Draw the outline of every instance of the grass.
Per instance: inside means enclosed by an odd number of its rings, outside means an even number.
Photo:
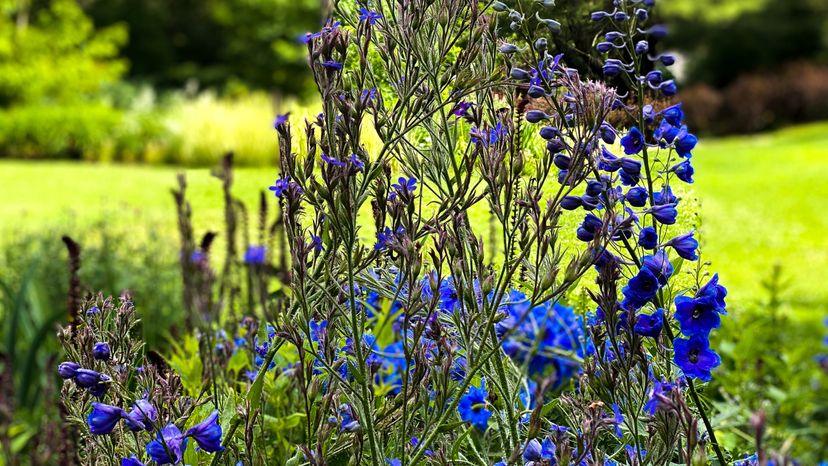
[[[768,134],[702,141],[694,156],[697,182],[693,188],[702,205],[703,258],[712,262],[737,302],[756,301],[762,294],[761,282],[769,275],[774,264],[779,262],[790,282],[786,297],[797,307],[818,315],[828,314],[828,217],[823,204],[828,195],[828,122],[790,128]],[[175,234],[175,212],[169,191],[175,184],[177,168],[61,162],[27,162],[2,160],[0,166],[0,237],[60,224],[70,233],[105,218],[107,224],[138,231],[149,230],[162,236]],[[219,184],[206,169],[186,169],[197,232],[221,226],[222,204]],[[237,169],[235,194],[250,205],[255,205],[259,190],[265,189],[275,179],[276,169]]]

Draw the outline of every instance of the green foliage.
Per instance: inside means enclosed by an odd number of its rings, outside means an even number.
[[[181,86],[194,79],[206,87],[220,87],[241,85],[259,89],[273,90],[288,95],[304,94],[309,88],[304,46],[296,39],[304,33],[317,30],[322,20],[319,3],[313,0],[233,0],[183,1],[172,2],[164,0],[97,0],[87,3],[87,10],[97,24],[106,25],[124,22],[129,26],[129,43],[124,51],[131,64],[130,77],[146,79],[163,87]]]
[[[126,68],[125,62],[117,57],[119,50],[126,40],[126,29],[120,25],[95,30],[92,22],[73,0],[54,0],[43,10],[30,9],[27,2],[4,0],[0,4],[0,105],[49,102],[54,103],[74,102],[97,96],[104,84],[119,80]],[[29,16],[34,16],[34,21],[29,23]]]

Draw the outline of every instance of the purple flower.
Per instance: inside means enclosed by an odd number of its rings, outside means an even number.
[[[470,116],[470,111],[474,104],[472,102],[460,101],[451,109],[451,114],[457,117],[466,117]]]
[[[659,308],[651,314],[636,314],[636,322],[634,328],[635,333],[640,335],[655,338],[659,336],[663,326],[664,312],[663,308]]]
[[[321,65],[326,68],[333,70],[342,70],[343,66],[342,63],[340,63],[334,60],[330,59],[322,62],[321,61]]]
[[[613,422],[615,429],[615,434],[619,439],[623,438],[623,433],[621,429],[621,426],[625,419],[622,413],[618,404],[613,402],[612,406],[613,412]]]
[[[169,464],[178,464],[183,458],[183,454],[187,447],[187,437],[182,434],[178,427],[173,424],[169,424],[158,432],[156,440],[153,440],[147,444],[146,451],[152,460],[160,465]]]
[[[625,154],[632,155],[641,152],[644,146],[644,137],[640,130],[636,127],[632,127],[629,131],[628,134],[621,139],[621,145],[623,146]]]
[[[641,187],[634,187],[628,190],[625,196],[625,200],[633,207],[642,207],[646,205],[648,198],[648,193],[646,189]]]
[[[656,380],[652,389],[651,388],[649,399],[642,409],[651,416],[655,415],[656,412],[663,402],[662,397],[666,397],[674,389],[674,385],[668,382],[662,382]]]
[[[372,25],[374,25],[378,20],[383,18],[383,15],[377,12],[371,11],[364,7],[360,7],[360,13],[359,17],[360,21],[365,21]]]
[[[656,230],[651,225],[642,229],[639,234],[638,244],[645,249],[653,249],[657,246],[658,242],[658,236]]]
[[[712,369],[721,365],[721,359],[717,353],[710,348],[708,338],[703,335],[694,335],[688,339],[678,338],[674,339],[673,343],[674,351],[674,361],[682,370],[686,376],[696,378],[703,381],[709,381],[712,377]]]
[[[653,254],[642,257],[641,261],[643,267],[649,269],[657,278],[661,285],[666,285],[673,272],[673,267],[666,251],[662,249]]]
[[[141,430],[152,431],[154,425],[157,421],[158,417],[157,409],[149,402],[145,394],[145,397],[137,400],[130,411],[125,416],[125,422],[130,431],[136,432]]]
[[[364,164],[362,160],[355,154],[353,154],[349,157],[349,161],[352,166],[358,171],[363,171],[364,169]]]
[[[87,419],[87,423],[92,434],[99,435],[103,435],[111,433],[119,421],[125,414],[124,410],[118,407],[96,402],[92,402],[92,410]]]
[[[245,264],[252,265],[260,265],[265,263],[266,255],[266,247],[262,245],[249,245],[246,250],[244,254],[243,260]]]
[[[122,458],[121,461],[121,466],[147,466],[143,463],[133,454],[128,458]]]
[[[278,130],[279,129],[285,125],[289,120],[289,113],[285,113],[287,114],[281,114],[276,116],[273,123],[273,128]]]
[[[99,383],[104,381],[108,381],[109,377],[90,369],[78,368],[75,372],[75,381],[77,385],[83,388],[89,388],[93,387]]]
[[[59,375],[64,379],[70,379],[74,378],[78,369],[80,369],[80,365],[74,362],[64,362],[59,364],[57,370]]]
[[[706,338],[712,329],[720,326],[721,318],[716,305],[715,298],[707,296],[703,296],[698,298],[692,298],[685,296],[677,296],[675,300],[676,309],[675,316],[680,325],[681,333],[686,336],[694,336],[699,335]]]
[[[624,296],[621,306],[625,309],[631,310],[640,308],[650,300],[654,298],[660,286],[657,276],[647,267],[642,267],[636,276],[631,279],[626,286],[621,289]]]
[[[678,213],[674,204],[665,204],[663,205],[657,205],[647,210],[646,212],[651,214],[659,223],[667,225],[672,225],[676,223]]]
[[[698,259],[697,250],[699,243],[694,237],[694,233],[692,230],[691,232],[678,236],[668,241],[665,246],[673,247],[679,256],[687,260],[694,261]]]
[[[595,237],[598,231],[603,228],[603,220],[592,214],[587,214],[584,218],[584,220],[578,228],[576,232],[577,238],[582,241],[587,242],[592,241]]]
[[[187,430],[185,436],[194,438],[202,450],[213,453],[224,449],[221,445],[222,429],[218,421],[218,411],[214,410],[206,419]]]
[[[677,177],[684,182],[692,184],[693,182],[694,169],[691,165],[689,159],[675,165],[669,169],[669,171],[675,173]]]
[[[399,194],[406,193],[413,193],[417,188],[416,184],[417,182],[416,178],[411,177],[411,178],[400,177],[398,180],[398,183],[392,184],[392,188],[394,188]]]
[[[93,345],[92,354],[94,359],[104,361],[108,361],[111,357],[111,349],[108,343],[104,342],[98,342]]]
[[[522,455],[523,459],[528,462],[533,462],[536,464],[543,464],[547,462],[551,464],[555,464],[556,445],[549,438],[545,438],[542,442],[537,439],[533,439],[527,442]]]
[[[287,176],[282,178],[278,178],[273,185],[268,188],[270,191],[274,192],[275,197],[281,197],[284,191],[290,187],[291,182],[289,176]]]
[[[320,157],[324,162],[332,166],[341,167],[345,167],[346,163],[339,160],[335,158],[329,157],[323,154]]]

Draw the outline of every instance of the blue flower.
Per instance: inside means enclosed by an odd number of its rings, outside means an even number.
[[[673,267],[666,251],[662,249],[653,254],[642,257],[641,261],[643,266],[651,271],[657,278],[661,285],[666,285],[673,272]]]
[[[398,179],[398,183],[392,184],[392,188],[393,188],[400,193],[408,192],[406,193],[412,193],[416,190],[417,186],[417,179],[413,177],[409,178],[401,177]]]
[[[358,421],[353,417],[353,412],[351,406],[348,404],[343,404],[339,406],[339,411],[341,419],[340,428],[340,432],[355,432],[359,429],[360,425]]]
[[[658,242],[658,236],[656,230],[652,226],[648,226],[641,229],[639,236],[638,243],[642,248],[647,249],[653,249],[657,246]]]
[[[704,297],[708,297],[713,299],[719,312],[722,314],[726,314],[726,307],[725,298],[727,294],[727,289],[723,286],[718,284],[718,274],[714,274],[708,282],[700,288],[696,294],[696,298]]]
[[[335,158],[329,157],[327,155],[323,154],[320,157],[325,163],[332,166],[341,167],[345,167],[346,163],[339,160]]]
[[[481,387],[470,386],[468,393],[461,398],[458,405],[458,409],[461,419],[466,422],[469,422],[479,430],[484,432],[487,428],[489,419],[493,413],[486,408],[487,404],[486,400],[488,393],[485,388],[485,383],[481,383]]]
[[[349,161],[354,168],[358,171],[363,171],[364,169],[364,164],[360,158],[355,154],[352,154],[349,159]]]
[[[93,411],[87,416],[87,423],[92,434],[99,435],[103,435],[111,433],[112,431],[125,414],[122,408],[101,403],[93,402],[92,405]]]
[[[680,126],[684,117],[684,114],[681,108],[682,104],[678,103],[665,109],[660,112],[666,122],[673,126]]]
[[[676,174],[677,178],[687,183],[692,184],[693,182],[694,169],[691,164],[689,160],[684,161],[679,163],[670,168],[669,171]]]
[[[273,123],[273,128],[278,130],[279,129],[283,127],[289,120],[289,113],[285,114],[281,114],[276,116]]]
[[[243,259],[245,264],[254,265],[260,265],[265,263],[266,253],[266,247],[262,245],[249,245],[246,250]]]
[[[549,438],[545,438],[542,442],[537,439],[533,439],[527,442],[522,455],[523,459],[528,462],[533,462],[537,464],[542,464],[546,462],[550,464],[555,464],[556,445]]]
[[[285,176],[287,177],[280,178],[275,181],[274,185],[267,188],[274,193],[275,197],[281,197],[284,191],[288,189],[290,185],[291,181],[289,176]]]
[[[663,402],[662,397],[667,397],[673,389],[674,385],[668,382],[664,382],[656,380],[655,379],[653,387],[650,391],[650,394],[647,402],[643,408],[644,412],[652,416],[654,415]]]
[[[665,96],[670,97],[674,96],[677,92],[677,85],[673,79],[662,82],[658,87],[658,88]]]
[[[654,200],[655,205],[677,204],[680,199],[674,196],[671,189],[669,185],[663,185],[661,192],[653,192]]]
[[[637,184],[640,178],[641,166],[641,162],[633,159],[623,158],[620,161],[620,166],[621,170],[620,177],[623,184],[628,185],[633,185]]]
[[[146,397],[137,400],[130,411],[125,416],[125,422],[130,431],[136,432],[141,430],[152,431],[153,425],[157,422],[158,414],[156,409],[148,400]]]
[[[678,236],[666,242],[665,246],[673,247],[679,256],[687,260],[694,261],[698,259],[697,250],[699,243],[694,237],[694,233],[692,230],[691,232]]]
[[[178,464],[183,458],[183,454],[187,446],[187,439],[174,424],[169,424],[157,433],[157,438],[148,443],[145,450],[152,460],[160,465],[167,464]]]
[[[678,212],[674,204],[663,204],[654,206],[646,211],[646,212],[651,214],[660,224],[671,225],[676,223]]]
[[[467,117],[471,116],[470,114],[471,108],[475,105],[472,102],[460,101],[451,109],[451,114],[459,118],[462,117]]]
[[[582,241],[587,242],[592,241],[596,235],[603,227],[603,220],[592,214],[587,214],[584,219],[583,223],[578,228],[576,232],[577,238]]]
[[[143,463],[133,454],[128,458],[122,458],[121,461],[121,466],[147,466]]]
[[[218,452],[224,449],[221,445],[222,429],[218,421],[218,410],[213,410],[210,415],[201,422],[187,430],[185,436],[194,438],[202,450],[209,452]]]
[[[92,352],[93,358],[97,360],[106,361],[110,359],[111,355],[111,349],[108,343],[104,342],[98,342],[93,345]]]
[[[627,202],[634,207],[642,207],[646,205],[648,197],[648,193],[646,189],[641,187],[634,187],[629,189],[625,197]]]
[[[332,70],[341,70],[343,67],[343,65],[335,60],[330,59],[322,62],[321,63],[322,66]]]
[[[600,137],[604,143],[609,144],[614,144],[616,137],[616,133],[614,128],[610,124],[605,122],[600,125],[598,132]]]
[[[371,11],[364,7],[360,7],[360,13],[359,17],[360,21],[366,21],[373,26],[378,20],[383,18],[383,15],[377,12]]]
[[[58,374],[64,379],[71,379],[75,377],[77,370],[81,368],[81,366],[74,362],[64,362],[58,365]]]
[[[528,110],[525,116],[526,120],[530,123],[537,123],[544,120],[551,118],[550,116],[544,112],[539,110]]]
[[[110,381],[109,377],[105,375],[90,369],[78,368],[75,372],[75,377],[74,379],[77,385],[83,388],[89,389],[95,387],[99,384]]]
[[[612,421],[615,428],[615,433],[618,438],[623,438],[623,433],[621,429],[621,425],[622,425],[625,419],[622,413],[618,404],[613,402],[612,406],[613,412],[613,417]]]
[[[400,460],[395,458],[386,458],[386,463],[387,461],[388,466],[402,466],[402,464]]]
[[[582,201],[580,197],[576,196],[565,196],[561,201],[561,208],[565,210],[574,210],[582,206]]]
[[[704,296],[697,298],[692,298],[685,296],[679,296],[674,299],[676,307],[675,318],[679,322],[681,333],[687,336],[691,336],[698,335],[706,337],[713,328],[719,328],[721,319],[720,314],[716,306],[715,299],[708,296]]]
[[[631,279],[626,286],[621,289],[624,296],[621,306],[625,309],[630,310],[639,309],[650,300],[654,298],[660,286],[657,276],[647,267],[642,267],[636,276]]]
[[[696,378],[703,381],[709,381],[712,377],[712,369],[721,365],[721,359],[717,353],[710,348],[709,341],[707,337],[703,335],[694,335],[688,339],[678,338],[674,339],[673,343],[674,351],[674,361],[682,370],[686,376]]]
[[[629,130],[628,134],[621,139],[621,144],[624,149],[625,154],[630,155],[639,153],[644,147],[644,137],[640,130],[636,127],[633,127]]]
[[[659,308],[651,314],[636,314],[636,322],[634,328],[635,333],[640,335],[655,338],[659,336],[663,326],[664,312],[663,308]]]

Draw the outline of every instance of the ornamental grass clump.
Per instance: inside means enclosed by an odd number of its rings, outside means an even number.
[[[178,209],[187,333],[173,356],[144,363],[128,334],[132,304],[104,302],[100,317],[85,317],[65,338],[68,360],[58,370],[65,379],[64,400],[85,442],[84,455],[124,459],[124,463],[371,465],[465,464],[498,465],[726,464],[746,453],[724,451],[701,395],[721,361],[710,338],[726,314],[726,290],[701,260],[695,232],[679,220],[689,203],[674,194],[693,181],[692,153],[698,140],[684,124],[681,103],[662,103],[677,92],[667,68],[675,58],[657,49],[666,29],[650,21],[654,1],[615,1],[611,9],[590,14],[606,28],[596,40],[593,60],[603,61],[603,77],[570,67],[553,44],[565,37],[551,0],[524,10],[520,3],[417,0],[336,6],[332,20],[304,39],[322,107],[317,117],[299,123],[282,114],[273,122],[279,145],[279,172],[269,191],[280,212],[271,224],[267,201],[260,204],[257,238],[251,241],[246,207],[232,197],[232,156],[216,174],[225,190],[226,230],[195,242],[183,177],[174,195]],[[212,269],[211,244],[224,235],[224,266]],[[380,140],[367,150],[366,138]]]

